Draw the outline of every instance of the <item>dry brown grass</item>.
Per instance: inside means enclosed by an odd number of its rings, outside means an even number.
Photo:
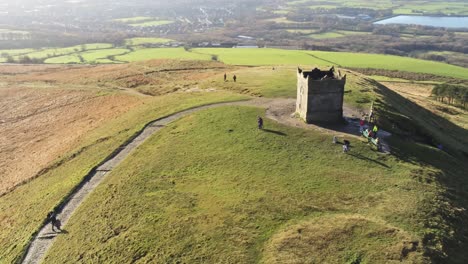
[[[91,90],[50,89],[16,88],[0,88],[0,194],[22,182],[33,177],[65,153],[76,147],[81,136],[101,125],[101,123],[118,116],[141,103],[139,99],[128,95],[118,94],[111,94],[103,95]]]
[[[460,108],[439,102],[431,98],[431,92],[434,85],[407,83],[382,82],[382,84],[406,98],[412,101],[422,107],[434,113],[447,119],[457,125],[465,129],[468,129],[468,111]]]
[[[111,88],[130,88],[135,89],[143,93],[153,95],[161,95],[180,90],[196,88],[199,81],[222,73],[235,68],[218,62],[210,61],[193,61],[171,60],[152,60],[150,61],[140,62],[128,64],[92,66],[65,66],[61,68],[41,67],[34,68],[31,74],[25,74],[7,77],[5,80],[15,83],[30,83],[39,82],[63,84],[84,85],[90,85]],[[15,68],[4,71],[12,73],[20,70]]]
[[[122,89],[135,93],[154,95],[160,95],[182,90],[190,90],[196,88],[199,81],[233,68],[222,63],[209,61],[190,61],[155,60],[143,62],[117,65],[84,66],[30,65],[0,65],[0,195],[20,183],[33,177],[65,153],[73,148],[80,137],[100,125],[100,123],[118,116],[139,104],[144,103],[141,99],[122,94],[109,94],[109,89]]]
[[[266,247],[263,260],[264,263],[385,263],[423,263],[423,259],[418,242],[413,240],[410,235],[403,231],[377,220],[371,220],[359,215],[328,215],[319,217],[289,226],[274,235]]]

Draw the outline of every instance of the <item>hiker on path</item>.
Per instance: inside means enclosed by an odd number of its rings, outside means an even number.
[[[61,230],[61,221],[56,218],[57,216],[55,209],[54,211],[49,212],[47,216],[48,221],[50,221],[52,230],[54,232],[56,232],[54,228],[56,227],[60,232]]]
[[[233,81],[236,82],[237,78],[235,74],[233,77]]]
[[[263,119],[259,116],[257,120],[258,124],[258,129],[263,129]]]
[[[224,82],[228,81],[227,80],[227,74],[225,72],[224,77]]]

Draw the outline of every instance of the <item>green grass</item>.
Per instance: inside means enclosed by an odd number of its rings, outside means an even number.
[[[168,20],[154,20],[150,21],[147,21],[138,23],[134,23],[130,24],[131,26],[136,27],[149,27],[160,26],[174,23],[174,21]]]
[[[78,184],[89,171],[144,125],[151,120],[194,106],[223,101],[238,100],[246,97],[222,92],[215,93],[195,93],[175,94],[145,99],[144,104],[115,119],[108,121],[82,139],[78,148],[74,151],[63,156],[63,164],[38,178],[16,189],[12,192],[0,198],[0,220],[2,228],[0,235],[0,263],[11,263],[18,259],[32,235],[40,226],[46,214],[56,206],[72,188]]]
[[[255,67],[228,72],[228,82],[224,82],[223,75],[222,73],[201,83],[200,87],[207,89],[211,88],[218,89],[223,89],[239,93],[245,93],[258,96],[267,97],[282,97],[291,98],[296,95],[296,87],[292,84],[296,83],[296,68],[292,67],[275,67],[275,71],[270,67]],[[232,77],[234,74],[238,77],[237,82],[233,82]]]
[[[146,21],[154,19],[155,18],[149,17],[140,16],[136,17],[124,18],[116,19],[112,20],[114,21],[126,23],[135,23],[139,22]]]
[[[228,72],[228,82],[224,82],[222,73],[201,83],[199,87],[207,89],[211,88],[218,89],[223,89],[239,93],[243,93],[251,95],[272,98],[282,97],[283,98],[296,98],[297,94],[297,89],[296,85],[297,79],[297,67],[285,66],[276,66],[274,71],[272,67],[262,67],[246,68]],[[363,77],[345,71],[341,69],[337,69],[343,74],[347,74],[347,82],[345,88],[346,92],[345,101],[348,104],[360,109],[369,109],[371,102],[377,98],[372,91],[375,87],[375,85],[362,78]],[[237,82],[232,82],[232,77],[235,73],[237,77]],[[314,66],[307,66],[303,69],[310,70]]]
[[[322,33],[312,34],[307,37],[309,37],[315,39],[321,39],[336,38],[348,36],[353,35],[365,35],[372,34],[369,32],[351,31],[339,30],[335,30],[337,31],[333,31]]]
[[[205,60],[210,60],[211,56],[204,54],[199,54],[185,51],[183,48],[151,48],[149,49],[140,49],[125,55],[116,57],[117,60],[130,62],[135,61],[140,61],[152,59],[182,59]]]
[[[67,64],[76,63],[80,63],[80,60],[77,55],[62,55],[64,56],[60,56],[51,58],[45,60],[44,63],[49,64]]]
[[[434,14],[439,13],[449,15],[468,15],[468,5],[461,1],[450,2],[442,1],[423,1],[422,4],[414,4],[410,2],[406,4],[399,8],[394,9],[394,14],[414,15],[423,14]]]
[[[26,54],[34,51],[34,49],[8,49],[6,50],[0,50],[0,54],[7,54],[12,56],[17,55]]]
[[[291,33],[304,34],[312,34],[317,32],[319,30],[317,29],[288,29],[287,31]]]
[[[441,0],[418,0],[406,1],[376,0],[372,1],[354,0],[347,1],[333,0],[329,0],[325,2],[320,0],[300,0],[298,1],[288,1],[287,5],[299,8],[307,7],[312,9],[316,9],[320,8],[325,9],[331,9],[340,7],[357,8],[367,8],[377,10],[388,9],[392,9],[394,14],[435,14],[458,15],[468,15],[468,5],[462,0],[451,1],[449,2]]]
[[[215,49],[207,48],[201,49],[193,49],[193,52],[207,54],[214,54],[218,55],[219,60],[228,64],[252,66],[267,65],[315,65],[326,64],[326,62],[316,58],[307,55],[300,51],[296,51],[276,49],[235,49],[217,48]]]
[[[126,263],[135,260],[142,262],[218,263],[228,261],[234,263],[256,263],[263,259],[263,252],[274,236],[286,228],[326,216],[332,219],[335,214],[355,215],[381,223],[384,229],[399,230],[410,238],[420,240],[427,230],[424,224],[424,210],[440,188],[435,183],[422,183],[413,177],[413,171],[417,171],[428,178],[436,169],[430,166],[424,167],[389,156],[381,156],[355,138],[351,139],[353,147],[351,155],[341,154],[341,145],[331,145],[331,136],[289,127],[266,121],[267,132],[255,129],[257,116],[265,113],[261,109],[242,107],[224,107],[219,109],[206,110],[173,123],[151,138],[110,174],[82,205],[66,227],[68,234],[60,236],[49,252],[45,262],[112,262]],[[342,240],[348,233],[336,231],[325,244],[335,245],[339,251],[348,250],[352,253],[361,254],[364,262],[384,263],[390,258],[399,258],[380,252],[369,254],[354,247],[361,243],[370,249],[392,244],[396,238],[387,232],[359,237],[360,241]],[[304,258],[320,259],[338,252],[299,250]],[[422,251],[410,253],[411,258],[422,262]],[[344,256],[339,262],[345,263]]]
[[[165,38],[156,38],[146,37],[142,37],[140,38],[136,38],[126,39],[125,42],[126,45],[133,45],[152,44],[160,44],[172,42],[173,40]]]
[[[110,56],[116,56],[124,54],[131,51],[129,49],[115,48],[113,49],[97,50],[93,51],[89,51],[79,54],[88,62],[94,62],[100,59],[104,59]]]
[[[111,60],[106,60],[107,57],[112,56],[116,56],[124,54],[131,51],[127,49],[122,49],[115,48],[111,49],[95,50],[69,55],[67,55],[50,58],[44,61],[44,63],[49,64],[59,64],[76,63],[80,63],[79,55],[81,55],[84,60],[83,64],[84,63],[115,63]]]
[[[271,49],[213,49],[205,48],[203,49],[194,49],[193,52],[218,55],[219,60],[228,64],[253,66],[258,65],[336,65],[343,67],[368,68],[394,70],[422,73],[426,73],[463,79],[468,79],[468,69],[443,63],[396,56],[388,55],[358,53],[342,52],[302,51]]]
[[[94,43],[92,44],[87,44],[79,45],[63,48],[52,48],[37,50],[24,54],[31,58],[35,58],[40,59],[54,56],[69,55],[73,53],[90,50],[105,49],[107,49],[112,48],[112,44],[104,43]],[[14,56],[17,58],[20,56]]]
[[[321,33],[313,34],[309,35],[310,38],[317,39],[322,39],[335,38],[344,37],[344,35],[336,32],[324,32],[326,33]]]
[[[426,73],[443,76],[453,77],[463,79],[468,79],[468,69],[461,67],[438,62],[422,60],[411,58],[387,55],[341,52],[332,52],[310,51],[311,52],[305,52],[334,63],[343,67],[368,68],[406,71],[409,72]]]

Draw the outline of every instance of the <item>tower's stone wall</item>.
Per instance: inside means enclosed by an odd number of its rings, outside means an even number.
[[[346,77],[336,76],[332,67],[329,71],[322,71],[315,69],[311,72],[305,72],[298,68],[297,77],[297,96],[296,111],[302,119],[304,119],[307,123],[316,122],[339,122],[343,120],[343,109],[344,89],[346,81]]]

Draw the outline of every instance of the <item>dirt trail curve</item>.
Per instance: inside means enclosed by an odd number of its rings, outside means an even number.
[[[247,101],[219,103],[191,108],[156,120],[150,123],[135,137],[125,145],[117,149],[115,153],[107,158],[103,164],[90,172],[69,199],[60,206],[61,209],[57,217],[61,222],[64,227],[72,215],[75,211],[86,198],[102,181],[105,177],[110,172],[124,160],[130,153],[144,142],[148,138],[170,123],[189,114],[205,109],[223,106],[234,105],[246,105],[266,108],[266,116],[269,118],[281,123],[292,126],[318,130],[322,132],[339,132],[332,129],[321,128],[313,125],[307,125],[296,118],[290,117],[294,111],[295,103],[295,99],[265,99],[260,98]],[[22,262],[27,264],[40,263],[48,250],[55,240],[55,237],[61,233],[52,232],[50,223],[46,223],[42,227],[29,246]],[[344,134],[350,135],[349,131],[339,131]]]

